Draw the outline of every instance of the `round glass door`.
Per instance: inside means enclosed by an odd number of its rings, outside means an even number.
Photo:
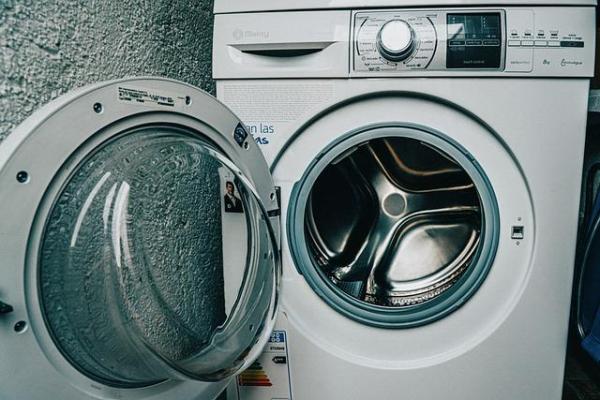
[[[210,381],[230,376],[243,366],[261,335],[265,335],[275,307],[277,284],[277,243],[266,212],[252,184],[211,141],[199,133],[176,126],[151,125],[128,130],[110,139],[94,149],[61,180],[58,195],[53,198],[42,235],[38,265],[40,300],[46,324],[55,344],[66,359],[81,372],[98,382],[117,387],[142,387],[172,378],[189,378]]]

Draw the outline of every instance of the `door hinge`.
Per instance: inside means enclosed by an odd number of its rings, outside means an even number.
[[[269,217],[276,217],[281,215],[281,187],[275,185],[274,190],[275,188],[275,193],[277,204],[277,209],[268,211],[267,213]]]

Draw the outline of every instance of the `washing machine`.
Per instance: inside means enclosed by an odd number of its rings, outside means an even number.
[[[213,58],[218,100],[190,85],[158,77],[129,78],[85,87],[63,96],[33,114],[0,144],[0,399],[211,399],[229,385],[228,396],[240,399],[357,399],[362,398],[559,399],[561,390],[584,141],[588,81],[593,71],[595,3],[590,0],[506,2],[484,6],[473,1],[388,1],[277,1],[216,1]]]
[[[215,1],[213,64],[218,98],[239,116],[264,153],[280,195],[282,261],[281,302],[273,334],[261,356],[229,388],[229,397],[242,400],[307,399],[561,399],[584,147],[587,95],[594,64],[595,6],[593,1],[360,1]]]

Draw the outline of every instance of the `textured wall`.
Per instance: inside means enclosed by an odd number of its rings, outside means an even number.
[[[99,81],[137,75],[158,75],[181,80],[198,86],[210,92],[215,92],[211,76],[212,22],[212,0],[0,0],[0,142],[20,123],[45,103],[74,88]]]
[[[212,19],[212,0],[0,0],[0,142],[16,126],[42,105],[73,88],[99,81],[135,75],[159,75],[185,81],[212,92],[214,88],[211,77]]]

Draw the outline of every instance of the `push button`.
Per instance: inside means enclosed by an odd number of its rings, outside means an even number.
[[[534,41],[532,40],[523,40],[522,42],[521,40],[521,45],[524,46],[534,46]]]
[[[500,44],[499,40],[493,39],[489,40],[484,40],[483,43],[484,46],[499,46]]]
[[[538,47],[545,47],[547,46],[548,42],[543,40],[536,40],[535,42],[535,46]]]
[[[524,237],[524,227],[522,226],[512,226],[511,237],[512,239],[517,240],[522,240]]]
[[[519,40],[509,40],[508,42],[508,46],[512,47],[516,47],[521,45],[521,41]]]
[[[580,48],[584,47],[584,42],[580,41],[561,41],[560,44],[561,47],[575,47]]]
[[[548,44],[549,47],[560,47],[560,42],[558,41],[549,41]]]

